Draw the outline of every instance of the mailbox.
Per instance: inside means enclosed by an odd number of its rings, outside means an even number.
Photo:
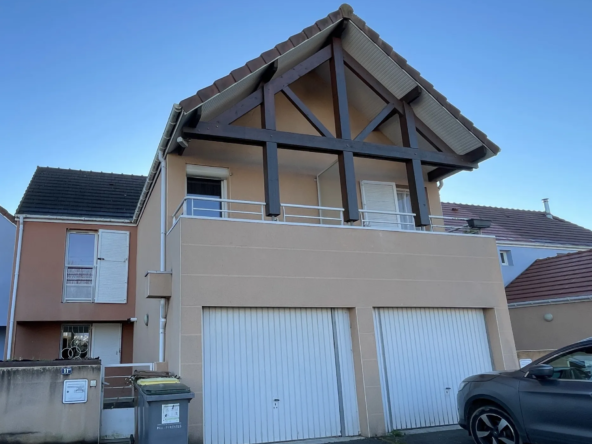
[[[63,390],[63,404],[86,403],[88,394],[88,379],[80,379],[78,380],[65,380]]]

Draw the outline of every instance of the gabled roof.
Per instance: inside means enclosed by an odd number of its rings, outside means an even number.
[[[466,145],[466,152],[483,144],[495,155],[501,149],[494,143],[455,107],[400,55],[359,17],[355,15],[351,6],[343,4],[340,8],[287,40],[264,52],[258,57],[252,60],[189,97],[179,102],[185,114],[210,101],[221,93],[226,92],[241,83],[248,83],[250,93],[256,87],[260,79],[256,74],[262,75],[265,67],[278,60],[278,69],[273,78],[280,76],[287,70],[320,48],[324,43],[326,38],[339,22],[346,20],[353,25],[346,28],[342,36],[344,50],[348,51],[357,61],[380,81],[399,99],[419,84],[426,93],[412,104],[416,115],[453,148],[462,149]],[[229,97],[225,100],[219,100],[221,105],[228,106]],[[463,129],[473,135],[460,134]],[[436,104],[440,104],[443,109],[437,109]],[[213,102],[209,108],[217,108]],[[205,109],[206,113],[214,109]]]
[[[473,205],[442,202],[443,215],[449,217],[458,217],[466,220],[471,218],[486,219],[492,221],[491,228],[481,231],[487,235],[493,235],[499,240],[518,242],[592,247],[592,231],[555,216],[551,219],[543,212]],[[462,221],[447,220],[444,225],[463,225]]]
[[[85,171],[44,167],[38,167],[33,176],[16,212],[17,215],[59,216],[72,217],[83,217],[91,219],[120,219],[124,221],[132,219],[146,179],[145,175],[141,176]]]
[[[423,91],[418,98],[411,103],[416,119],[422,122],[433,138],[441,141],[457,154],[463,155],[485,147],[485,156],[480,161],[499,153],[500,148],[494,143],[455,107],[430,83],[372,29],[359,17],[355,15],[351,6],[343,4],[340,8],[293,36],[211,84],[173,106],[157,151],[166,154],[176,149],[176,138],[182,135],[181,129],[195,120],[198,112],[202,122],[209,121],[251,94],[260,86],[263,79],[267,81],[276,79],[320,50],[328,41],[334,31],[346,24],[341,35],[343,49],[397,99],[401,99],[418,87]],[[158,154],[153,161],[146,185],[134,216],[134,221],[138,218],[156,177],[158,165]],[[365,116],[372,120],[381,108],[374,109],[376,103],[365,103],[361,105],[369,114]],[[271,79],[267,78],[269,68],[278,65]],[[356,95],[347,93],[351,105]],[[386,134],[385,128],[379,128]],[[456,170],[451,170],[449,174],[453,174]]]
[[[509,303],[534,301],[582,296],[592,296],[592,249],[586,251],[564,254],[553,257],[537,260],[511,283],[506,288],[507,299]]]

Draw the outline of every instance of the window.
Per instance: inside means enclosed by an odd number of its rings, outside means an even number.
[[[187,200],[187,214],[191,216],[210,217],[218,218],[222,217],[224,207],[220,201],[205,200],[197,198],[213,199],[223,199],[223,180],[192,177],[187,177],[187,197],[192,198]]]
[[[408,190],[403,188],[397,188],[394,183],[385,182],[361,181],[363,207],[367,211],[364,215],[364,226],[380,227],[386,229],[395,229],[414,230],[416,229],[413,216],[409,215],[393,214],[391,213],[412,213],[410,195]]]
[[[97,237],[97,233],[87,232],[74,232],[68,232],[67,238],[66,257],[64,285],[64,300],[69,301],[92,301],[94,292],[96,260]]]
[[[127,303],[129,244],[129,232],[117,230],[99,230],[98,232],[80,231],[71,231],[67,233],[64,275],[63,302]]]
[[[62,359],[82,359],[90,357],[90,325],[62,325],[62,334],[60,355]]]
[[[587,347],[575,351],[571,351],[557,357],[554,357],[544,363],[553,366],[555,371],[551,379],[574,380],[592,380],[592,347]]]
[[[512,265],[511,260],[511,252],[508,250],[500,250],[499,252],[500,258],[500,262],[502,266],[507,266]]]

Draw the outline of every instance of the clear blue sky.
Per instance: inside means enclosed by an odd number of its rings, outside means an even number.
[[[62,1],[1,0],[0,4],[0,124],[2,163],[0,178],[0,204],[13,213],[37,165],[146,175],[172,104],[188,96],[338,8],[341,2],[321,0],[307,1],[131,1],[112,0]],[[355,11],[503,150],[473,173],[461,173],[445,181],[443,199],[457,202],[540,210],[542,197],[549,197],[554,214],[592,229],[591,169],[592,161],[592,87],[592,0],[484,0],[349,1]]]

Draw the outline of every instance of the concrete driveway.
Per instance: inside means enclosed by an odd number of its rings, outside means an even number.
[[[474,444],[473,438],[469,437],[467,430],[453,430],[451,431],[431,432],[404,436],[400,440],[402,444]]]
[[[443,431],[423,433],[413,434],[407,435],[396,439],[392,439],[388,437],[381,439],[374,438],[360,439],[340,444],[425,444],[474,444],[474,441],[470,438],[465,430],[450,430],[448,431]]]

